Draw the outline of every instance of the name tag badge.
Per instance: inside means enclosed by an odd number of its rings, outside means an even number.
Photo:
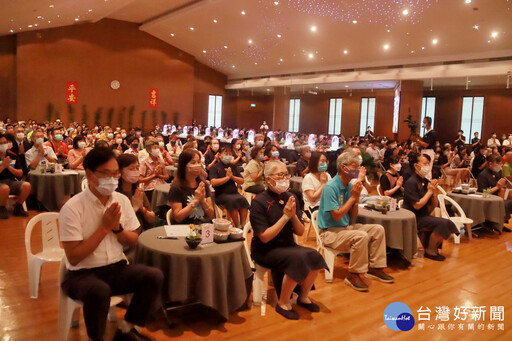
[[[202,239],[201,244],[205,244],[212,243],[213,241],[214,227],[213,224],[205,224],[202,226],[201,235]]]

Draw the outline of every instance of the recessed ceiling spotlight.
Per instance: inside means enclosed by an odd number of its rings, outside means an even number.
[[[467,4],[469,4],[473,1],[469,0],[465,0],[466,5]]]
[[[492,38],[496,38],[498,36],[498,32],[497,31],[493,31],[495,32],[492,32],[491,36]]]
[[[39,15],[38,17],[37,15],[37,19],[43,19],[43,17]]]
[[[274,5],[279,5],[279,1],[274,1]]]
[[[283,58],[280,58],[280,62],[283,62]]]
[[[403,15],[408,15],[409,14],[409,10],[408,9],[404,9],[402,12]]]
[[[74,18],[75,21],[79,21],[79,18]]]
[[[176,35],[174,33],[170,33],[170,36],[174,37]]]
[[[387,32],[390,33],[390,29],[387,29]]]
[[[383,44],[383,49],[386,50],[388,50],[390,46],[388,45],[390,44],[385,44],[384,46]]]
[[[348,54],[348,50],[344,50],[343,52],[344,54]]]
[[[232,65],[232,68],[235,68],[235,65]]]
[[[426,48],[423,46],[420,48],[423,50]]]
[[[259,63],[256,62],[253,64],[257,65]]]
[[[438,39],[436,38],[432,40],[432,44],[436,45],[438,43]]]
[[[416,52],[413,50],[411,50],[410,53],[413,54]]]
[[[224,48],[227,49],[229,47],[226,45],[224,45]]]
[[[11,28],[10,31],[10,33],[13,33],[14,32]]]
[[[252,44],[253,41],[250,39],[248,41],[249,44]]]
[[[313,59],[314,58],[314,54],[313,53],[309,53],[308,56],[309,59]]]
[[[51,23],[50,19],[49,21],[48,19],[48,23]]]
[[[357,20],[352,20],[353,25],[354,24],[357,24]]]
[[[52,8],[56,7],[52,4],[48,6],[50,7],[48,8]]]
[[[241,11],[241,14],[244,15],[247,13],[245,11]]]
[[[478,30],[479,30],[479,25],[475,25],[474,24],[473,29]]]
[[[32,25],[28,25],[29,28],[32,28],[34,26]]]
[[[37,25],[39,24],[34,24],[35,27],[39,26]]]
[[[192,27],[188,28],[192,31],[194,30],[194,27]]]
[[[218,22],[217,19],[213,19],[213,23],[217,23]]]
[[[277,34],[277,37],[280,38],[283,36],[281,34]]]
[[[204,50],[201,52],[205,53],[208,51]]]
[[[89,8],[88,12],[92,12],[94,10],[90,9]]]
[[[488,40],[488,43],[491,43],[491,40]]]
[[[312,32],[316,32],[317,31],[317,27],[315,26],[311,26],[310,29]]]

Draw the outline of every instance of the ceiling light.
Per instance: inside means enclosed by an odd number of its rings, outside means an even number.
[[[389,44],[386,44],[383,46],[384,50],[388,50],[389,48]]]
[[[14,32],[11,28],[10,31],[12,34]]]
[[[188,28],[193,31],[194,29],[194,27],[192,27]]]
[[[409,14],[409,10],[408,9],[404,9],[402,12],[403,15],[408,15]]]
[[[248,41],[249,44],[252,44],[252,40],[250,38]]]
[[[274,5],[278,5],[279,3],[279,1],[274,1]]]
[[[354,24],[357,24],[357,20],[352,20],[353,25]]]
[[[90,9],[89,8],[88,12],[92,12],[94,10]]]
[[[309,53],[308,56],[309,59],[313,59],[314,58],[314,54],[313,53]]]
[[[488,40],[488,43],[491,43],[491,40]]]
[[[479,30],[479,25],[475,25],[474,24],[473,29],[478,30]]]
[[[43,19],[43,17],[41,16],[37,16],[37,19]]]
[[[218,22],[216,18],[215,20],[214,18],[213,23],[217,23]]]
[[[438,43],[438,39],[436,38],[432,40],[432,44],[436,45]]]
[[[208,51],[204,50],[201,52],[205,53]]]
[[[49,21],[48,19],[48,23],[51,23],[50,19]]]
[[[33,25],[28,25],[29,28],[33,27]]]
[[[281,34],[277,34],[277,37],[280,38],[282,37]]]
[[[227,49],[229,47],[226,45],[224,45],[224,48]]]
[[[256,62],[253,64],[257,65],[259,63]]]
[[[497,31],[493,31],[495,32],[492,32],[491,36],[492,38],[496,38],[498,36],[498,32]]]
[[[37,25],[39,24],[34,24],[35,27],[39,26]]]
[[[171,33],[170,36],[174,37],[176,35],[173,33]]]
[[[48,6],[50,7],[48,8],[52,8],[56,7],[52,4]]]
[[[232,68],[235,68],[235,65],[232,65]]]
[[[426,48],[423,46],[420,48],[423,50]]]
[[[388,34],[390,31],[390,29],[387,29]]]
[[[241,11],[241,14],[244,15],[246,14],[245,11]]]
[[[78,18],[74,18],[75,21],[79,21],[79,19]]]
[[[465,0],[466,5],[467,4],[469,4],[473,1],[469,0]]]
[[[311,26],[310,30],[313,32],[316,32],[317,31],[317,27],[315,26]]]
[[[280,58],[280,62],[283,62],[283,60],[284,59]]]
[[[348,50],[344,50],[343,52],[344,54],[348,54]]]

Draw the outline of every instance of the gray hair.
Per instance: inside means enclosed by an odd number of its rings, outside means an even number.
[[[265,178],[273,174],[276,168],[281,166],[285,166],[286,165],[282,162],[278,160],[274,160],[266,163],[264,169],[264,176]]]
[[[337,169],[338,173],[340,172],[342,164],[343,165],[347,166],[353,163],[355,163],[359,165],[359,155],[358,155],[351,151],[344,151],[337,159]]]

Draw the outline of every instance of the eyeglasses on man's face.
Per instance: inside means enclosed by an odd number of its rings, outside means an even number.
[[[121,177],[121,172],[118,170],[114,172],[103,170],[96,170],[95,173],[97,173],[101,174],[100,178],[105,178],[112,177],[118,179]]]
[[[284,179],[289,179],[290,177],[291,176],[287,173],[275,173],[277,174],[272,174],[271,177],[273,177],[279,180]]]

